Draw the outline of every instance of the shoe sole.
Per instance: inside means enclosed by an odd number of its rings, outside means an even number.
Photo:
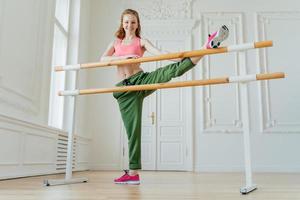
[[[210,44],[211,48],[218,48],[221,44],[222,42],[228,38],[229,34],[229,29],[224,25],[223,25],[218,32],[217,36],[212,40],[211,39]]]
[[[135,185],[139,185],[140,183],[140,181],[128,181],[124,182],[113,182],[116,184],[122,184]]]

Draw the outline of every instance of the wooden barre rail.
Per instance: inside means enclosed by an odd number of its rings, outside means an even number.
[[[59,96],[68,96],[85,95],[92,94],[107,93],[118,92],[133,91],[148,90],[152,90],[170,88],[184,87],[195,86],[200,86],[218,84],[222,84],[238,82],[247,82],[252,81],[263,80],[283,78],[286,76],[283,72],[274,72],[276,73],[255,74],[240,76],[224,77],[211,79],[201,80],[188,81],[176,82],[161,83],[141,85],[125,86],[111,88],[91,89],[77,90],[65,91],[61,91],[59,92]]]
[[[142,58],[130,59],[120,60],[91,63],[72,65],[62,66],[58,66],[54,67],[55,71],[62,71],[73,70],[86,69],[99,67],[112,66],[118,65],[133,64],[147,62],[158,61],[163,60],[167,60],[179,58],[192,57],[207,55],[213,54],[217,54],[245,50],[257,48],[270,47],[273,45],[273,41],[261,41],[259,42],[247,43],[235,45],[230,45],[230,46],[213,49],[205,49],[199,50],[189,51],[174,53],[165,54],[157,56],[141,57]]]

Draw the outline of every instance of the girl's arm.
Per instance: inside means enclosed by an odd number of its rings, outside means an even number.
[[[150,54],[155,55],[160,55],[170,53],[166,51],[162,51],[155,47],[149,40],[145,39],[141,39],[141,46],[145,48]],[[176,58],[178,59],[171,59],[171,61],[178,62],[182,60],[181,58]]]

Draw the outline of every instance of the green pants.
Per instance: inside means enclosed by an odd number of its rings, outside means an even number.
[[[154,92],[156,90],[146,91],[139,91],[119,92],[113,93],[114,98],[116,98],[118,102],[121,115],[127,134],[128,138],[129,156],[129,168],[133,170],[136,169],[141,169],[141,132],[142,110],[143,102],[144,98]],[[162,67],[152,72],[145,72],[141,71],[122,81],[116,85],[116,86],[149,84],[158,83],[162,83],[170,81],[173,78],[180,76],[189,70],[194,67],[194,65],[189,58],[185,58],[185,59],[179,62],[170,64],[164,67]]]

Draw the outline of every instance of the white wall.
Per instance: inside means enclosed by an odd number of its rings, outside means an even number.
[[[207,29],[212,29],[220,23],[227,23],[231,29],[231,35],[226,44],[268,39],[274,39],[274,47],[264,51],[250,51],[245,54],[245,59],[232,55],[218,55],[203,59],[194,70],[193,75],[198,79],[205,77],[208,69],[213,76],[237,74],[234,68],[237,62],[245,63],[249,74],[267,71],[284,71],[288,74],[285,80],[270,81],[270,84],[262,83],[250,83],[249,88],[249,102],[251,122],[251,139],[254,171],[300,171],[299,148],[300,118],[299,114],[300,100],[298,89],[294,86],[299,85],[299,70],[297,58],[297,47],[300,43],[299,38],[300,3],[296,0],[274,2],[270,0],[256,1],[242,1],[234,0],[213,2],[196,0],[175,1],[165,0],[160,1],[85,0],[81,2],[81,18],[78,63],[98,61],[102,53],[111,40],[119,24],[120,14],[124,8],[131,7],[140,11],[141,17],[154,22],[158,20],[191,19],[197,21],[192,33],[194,50],[206,39]],[[14,0],[0,0],[0,142],[0,166],[2,173],[0,178],[48,173],[56,172],[55,165],[56,154],[54,154],[58,135],[66,132],[47,127],[50,80],[54,6],[54,1],[50,0],[43,1],[33,0],[20,1]],[[238,92],[234,86],[216,86],[211,89],[215,96],[211,97],[212,119],[216,119],[216,123],[207,123],[211,120],[204,111],[211,107],[205,102],[204,88],[194,88],[195,127],[193,127],[196,147],[195,152],[195,169],[203,171],[235,171],[243,169],[242,136],[238,122],[239,105]],[[90,161],[92,169],[119,169],[121,165],[121,126],[118,106],[111,94],[78,97],[76,124],[76,131],[78,146],[77,169],[87,169]],[[80,72],[79,88],[109,87],[114,85],[116,80],[114,67]],[[44,154],[31,154],[43,147]],[[45,146],[34,145],[32,141]]]
[[[118,106],[113,97],[112,94],[105,94],[101,95],[96,95],[85,97],[88,99],[89,121],[89,131],[93,134],[92,156],[92,168],[101,169],[119,169],[120,163],[120,122]],[[99,61],[101,55],[107,46],[113,39],[113,35],[119,24],[119,15],[121,11],[120,2],[115,0],[109,1],[103,1],[91,0],[91,9],[90,13],[91,18],[90,25],[90,62]],[[92,69],[88,72],[89,76],[88,84],[89,88],[106,87],[110,87],[116,83],[115,69],[110,67],[106,68],[100,69]]]
[[[88,1],[81,1],[80,6],[81,8],[80,15],[79,40],[78,53],[78,60],[76,64],[79,63],[85,63],[90,61],[89,56],[89,52],[90,30],[90,2]],[[91,138],[91,134],[88,130],[88,124],[86,119],[88,111],[87,108],[87,101],[88,99],[84,97],[79,97],[81,98],[77,98],[77,108],[76,113],[77,111],[76,120],[76,128],[75,128],[78,135],[83,136],[81,137]],[[83,70],[79,72],[78,79],[78,87],[81,88],[87,88],[88,76],[88,72]]]
[[[16,177],[57,172],[57,148],[59,135],[66,135],[65,131],[52,128],[47,125],[48,119],[52,50],[55,1],[51,0],[40,1],[38,0],[28,0],[24,1],[12,0],[0,0],[0,7],[0,115],[0,166],[1,170],[0,179],[5,178]],[[90,139],[85,127],[85,114],[86,102],[83,98],[78,101],[78,116],[76,126],[76,169],[88,169]],[[78,55],[79,62],[85,62],[88,60],[89,18],[89,1],[82,1],[82,7],[81,20],[82,24],[79,44],[81,49]],[[84,88],[86,81],[86,74],[82,72],[79,86]]]
[[[90,158],[92,135],[89,128],[89,121],[87,120],[89,111],[88,110],[88,99],[84,97],[81,97],[76,99],[77,102],[75,123],[75,134],[78,139],[77,141],[78,145],[76,150],[77,152],[76,169],[81,170],[85,170],[90,168]],[[79,32],[78,59],[77,63],[84,63],[89,62],[89,52],[90,30],[90,0],[80,0],[80,21]],[[89,79],[87,71],[80,71],[78,75],[78,88],[88,88],[87,81]]]
[[[90,25],[90,62],[97,61],[109,42],[113,39],[113,35],[119,24],[119,17],[123,9],[129,7],[135,8],[139,11],[142,19],[152,20],[191,19],[196,20],[196,25],[193,30],[193,48],[199,48],[204,41],[208,32],[214,30],[216,25],[226,23],[231,29],[230,37],[225,44],[248,42],[267,39],[274,40],[274,48],[259,51],[255,50],[240,54],[218,55],[204,58],[194,70],[194,77],[198,79],[207,77],[206,73],[208,69],[212,77],[237,74],[239,68],[237,62],[241,65],[245,64],[249,73],[258,73],[268,71],[285,71],[288,75],[285,80],[270,81],[268,86],[264,83],[250,83],[249,88],[249,99],[253,166],[255,171],[300,171],[300,162],[297,152],[299,152],[300,122],[299,110],[300,106],[300,95],[295,86],[299,84],[298,76],[299,72],[296,49],[300,45],[299,36],[299,23],[300,3],[296,0],[276,2],[270,0],[256,1],[242,1],[234,0],[214,2],[210,1],[188,0],[175,2],[167,0],[159,1],[123,1],[119,0],[105,1],[91,0]],[[216,86],[211,88],[213,95],[210,99],[212,101],[211,106],[207,104],[203,88],[194,88],[195,131],[196,149],[195,166],[196,170],[207,171],[238,171],[243,170],[243,152],[241,128],[239,123],[240,102],[238,98],[239,92],[235,86]],[[92,141],[92,169],[117,169],[120,165],[120,118],[117,105],[111,94],[88,96],[88,130],[93,134]],[[95,69],[88,72],[88,87],[111,87],[115,82],[115,69],[111,68]],[[211,119],[216,119],[216,123],[207,123],[211,120],[203,111],[212,108]],[[270,126],[262,130],[261,126]]]
[[[0,3],[0,24],[1,28],[0,39],[1,48],[0,55],[0,66],[1,74],[0,79],[1,101],[0,105],[1,113],[10,116],[15,117],[36,123],[45,124],[47,123],[49,88],[50,72],[49,63],[51,63],[52,35],[51,19],[53,12],[53,2],[49,1],[42,1],[30,0],[21,2],[2,0]]]
[[[292,30],[299,34],[300,5],[298,1],[273,2],[269,1],[248,1],[241,3],[231,0],[215,5],[208,2],[204,4],[199,1],[194,2],[193,17],[205,19],[200,21],[199,31],[212,26],[214,22],[226,20],[234,30],[229,39],[230,43],[237,41],[274,40],[274,47],[255,51],[247,51],[246,56],[246,65],[248,73],[257,73],[282,71],[287,74],[287,79],[249,84],[249,100],[253,167],[255,171],[300,171],[300,160],[296,155],[299,151],[300,123],[299,102],[300,94],[294,85],[299,85],[299,72],[296,49],[300,42],[298,34],[292,35],[288,32]],[[237,98],[237,88],[217,86],[212,89],[211,107],[206,103],[203,88],[196,89],[196,102],[202,102],[196,108],[202,112],[197,112],[196,120],[201,122],[196,128],[199,144],[198,168],[203,171],[220,170],[230,171],[243,169],[242,134],[232,134],[231,130],[236,128],[241,130],[241,126],[234,121],[239,119],[240,102]],[[203,68],[207,67],[212,75],[235,75],[235,59],[227,55],[213,57],[209,64],[204,58]],[[211,118],[217,120],[208,127],[203,126],[211,121],[203,112],[206,108],[212,108]],[[197,68],[196,77],[205,77],[205,70]],[[201,8],[201,12],[196,8]]]

